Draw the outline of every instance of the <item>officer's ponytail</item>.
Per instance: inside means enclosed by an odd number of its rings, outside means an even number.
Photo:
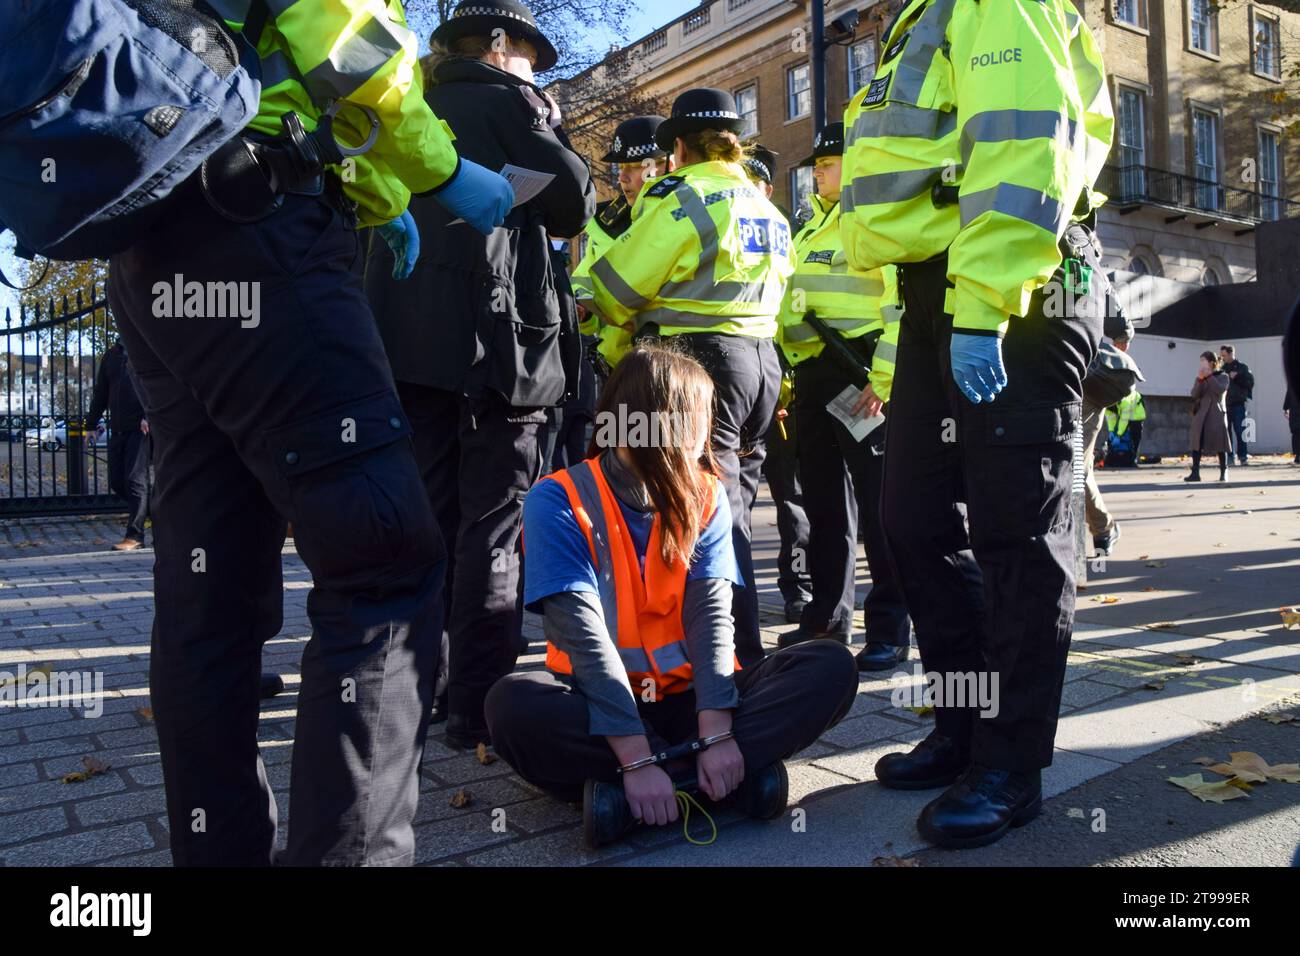
[[[740,163],[752,153],[751,147],[742,145],[735,133],[728,130],[706,129],[686,134],[682,138],[688,157],[701,161],[715,161]]]

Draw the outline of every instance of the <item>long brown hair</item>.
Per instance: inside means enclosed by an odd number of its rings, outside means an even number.
[[[695,158],[705,161],[716,161],[740,163],[754,154],[753,144],[741,144],[737,135],[732,131],[712,129],[705,129],[681,135],[688,159]]]
[[[625,447],[660,519],[662,559],[671,567],[679,560],[688,565],[702,530],[702,511],[711,501],[713,484],[706,476],[719,474],[711,448],[714,391],[713,382],[703,366],[670,343],[639,344],[620,361],[602,391],[595,418],[596,424],[588,453],[590,457]]]

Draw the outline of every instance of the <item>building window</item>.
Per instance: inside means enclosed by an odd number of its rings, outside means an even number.
[[[1217,286],[1222,284],[1220,276],[1214,267],[1207,265],[1202,277],[1202,286]]]
[[[706,6],[688,15],[683,22],[683,35],[688,36],[708,25],[710,21],[711,11],[711,7]]]
[[[1278,135],[1274,131],[1262,129],[1259,131],[1258,166],[1258,187],[1261,219],[1275,220],[1280,217],[1280,171]]]
[[[757,89],[756,85],[750,85],[735,92],[735,99],[738,112],[744,124],[741,134],[741,139],[757,136],[759,131]]]
[[[1256,10],[1252,10],[1253,28],[1252,42],[1253,46],[1253,68],[1255,73],[1274,79],[1280,79],[1280,25],[1278,19],[1267,16]]]
[[[790,170],[791,198],[791,205],[797,218],[801,221],[805,221],[810,217],[812,212],[808,198],[811,193],[815,191],[815,183],[812,167],[795,167]]]
[[[873,36],[849,45],[847,52],[848,74],[848,97],[852,98],[858,90],[867,85],[874,75],[877,61],[876,41]]]
[[[1218,160],[1218,115],[1202,110],[1193,110],[1193,134],[1196,187],[1196,205],[1203,209],[1219,209],[1218,194],[1219,171]]]
[[[1143,94],[1135,89],[1120,87],[1118,99],[1118,120],[1119,158],[1121,170],[1121,186],[1124,196],[1136,198],[1145,196],[1145,135]]]
[[[1188,0],[1189,22],[1189,40],[1191,48],[1210,54],[1218,55],[1218,10],[1212,0]]]
[[[1112,10],[1114,21],[1145,29],[1147,25],[1146,10],[1146,0],[1113,0]]]
[[[1134,256],[1131,260],[1128,266],[1128,271],[1136,275],[1152,275],[1153,272],[1146,260],[1139,256]]]
[[[643,53],[647,54],[651,54],[665,48],[668,40],[666,32],[661,32],[650,37],[643,42],[642,47]]]
[[[811,97],[810,66],[806,63],[789,68],[787,72],[787,119],[794,119],[807,115],[811,110]]]

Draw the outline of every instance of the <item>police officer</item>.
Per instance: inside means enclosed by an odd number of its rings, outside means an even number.
[[[655,141],[655,133],[664,118],[656,115],[644,115],[625,120],[616,127],[610,150],[602,157],[602,162],[618,164],[619,196],[599,204],[586,230],[584,253],[572,276],[573,287],[584,315],[581,329],[584,336],[598,336],[597,351],[602,360],[602,370],[612,370],[631,347],[632,334],[620,327],[603,323],[591,306],[590,268],[631,224],[633,204],[645,183],[669,172],[673,161]]]
[[[535,74],[555,67],[558,55],[525,6],[515,0],[465,0],[431,35],[431,54],[425,61],[425,101],[453,131],[460,154],[494,170],[510,164],[553,177],[536,197],[512,210],[502,227],[484,239],[462,224],[436,199],[414,199],[411,211],[425,236],[423,256],[409,283],[394,282],[389,251],[372,241],[364,282],[404,406],[413,423],[416,454],[442,535],[449,544],[448,670],[446,742],[469,750],[489,741],[482,703],[491,684],[514,668],[523,638],[520,535],[524,494],[542,474],[548,411],[576,390],[581,348],[565,308],[562,267],[556,269],[552,239],[579,235],[595,209],[595,192],[587,162],[570,147],[557,103],[537,85]]]
[[[256,119],[168,200],[173,204],[148,235],[110,263],[109,298],[137,376],[155,447],[155,616],[151,654],[151,695],[164,775],[173,858],[177,864],[268,865],[274,843],[277,809],[257,747],[260,654],[282,625],[281,549],[288,519],[314,584],[307,606],[313,633],[303,652],[290,793],[294,814],[284,861],[294,865],[400,865],[412,862],[419,765],[433,693],[445,553],[412,456],[410,433],[360,281],[351,268],[358,248],[353,224],[387,223],[401,216],[412,191],[430,192],[480,230],[490,231],[510,206],[513,191],[501,177],[458,157],[446,130],[423,102],[414,76],[416,44],[396,0],[297,0],[253,7],[247,0],[212,0],[232,29],[244,31],[262,58],[262,97]],[[319,161],[332,148],[325,113],[343,97],[338,135],[353,145],[376,119],[373,148],[341,167]],[[297,135],[276,136],[285,121]]]
[[[909,753],[887,754],[875,767],[882,785],[905,789],[951,787],[923,809],[917,827],[932,844],[957,847],[990,843],[1039,812],[1041,768],[1050,765],[1075,601],[1075,560],[1070,503],[1072,436],[1080,421],[1081,381],[1100,340],[1099,265],[1086,228],[1071,224],[1103,200],[1091,190],[1109,149],[1113,123],[1099,55],[1087,26],[1067,0],[908,0],[888,32],[875,78],[855,95],[848,109],[841,234],[850,265],[864,270],[896,262],[904,307],[885,456],[884,520],[926,670],[943,676],[945,686],[984,679],[984,693],[941,697],[933,733]]]
[[[891,265],[862,271],[848,266],[840,239],[840,188],[844,127],[837,121],[818,132],[813,153],[799,165],[813,168],[817,189],[809,200],[813,215],[795,238],[795,273],[787,289],[780,317],[780,341],[787,361],[794,367],[795,416],[799,435],[798,466],[809,518],[809,569],[812,581],[812,600],[804,609],[799,628],[780,637],[782,647],[821,637],[850,643],[855,602],[858,525],[862,525],[873,585],[865,600],[866,646],[857,659],[861,670],[891,669],[907,657],[911,626],[881,526],[880,505],[885,429],[877,426],[869,435],[857,436],[827,407],[846,391],[867,414],[878,413],[882,398],[889,398],[898,328],[894,271]],[[870,371],[871,383],[853,384],[853,373],[839,351],[828,347],[807,317],[811,312],[847,347],[861,369]]]
[[[763,658],[750,540],[750,518],[765,454],[764,436],[773,419],[782,375],[773,340],[784,285],[791,272],[789,227],[779,211],[751,185],[741,164],[744,156],[737,134],[743,126],[730,93],[714,89],[691,89],[680,95],[654,137],[661,148],[672,151],[677,171],[645,186],[635,204],[632,225],[591,268],[594,306],[604,319],[641,335],[678,336],[707,370],[715,382],[717,418],[712,439],[731,505],[736,556],[743,585],[735,589],[736,646],[742,666]]]

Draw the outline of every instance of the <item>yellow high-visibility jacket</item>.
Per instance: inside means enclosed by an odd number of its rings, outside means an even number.
[[[840,238],[840,202],[814,194],[809,197],[813,215],[794,238],[795,271],[788,284],[778,321],[780,327],[779,342],[792,367],[823,352],[824,341],[803,318],[810,310],[845,339],[856,338],[876,330],[883,330],[872,361],[871,380],[873,390],[884,400],[888,400],[896,357],[900,314],[897,304],[896,268],[890,265],[870,270],[858,270],[848,265]]]
[[[597,348],[612,369],[631,348],[632,334],[625,329],[603,323],[594,307],[590,275],[590,268],[631,224],[631,207],[621,195],[598,206],[596,215],[590,221],[585,232],[586,245],[582,258],[570,277],[576,300],[587,309],[587,318],[578,326],[581,334],[599,336],[600,341]]]
[[[431,191],[446,182],[457,170],[459,161],[449,127],[435,116],[424,100],[418,61],[418,41],[407,26],[401,0],[266,0],[267,19],[259,35],[252,38],[262,64],[262,91],[259,110],[249,128],[272,135],[281,131],[280,115],[294,110],[310,132],[331,100],[344,101],[333,126],[337,140],[356,147],[365,141],[370,128],[365,114],[348,103],[371,108],[380,120],[375,146],[339,170],[346,194],[357,203],[362,226],[392,221],[406,209],[411,194]],[[208,0],[234,31],[242,33],[253,0]]]
[[[1062,258],[1057,244],[1072,218],[1103,203],[1106,197],[1092,191],[1110,148],[1114,125],[1101,59],[1089,28],[1067,0],[909,0],[890,29],[874,79],[854,96],[846,112],[841,227],[848,260],[857,268],[924,261],[948,250],[953,327],[963,332],[1003,334],[1011,316],[1025,316],[1032,292],[1049,280]],[[957,186],[960,201],[938,206],[931,197],[935,185]]]
[[[773,338],[786,281],[793,271],[789,225],[779,211],[752,185],[740,164],[702,161],[646,183],[633,206],[632,224],[590,268],[594,307],[604,321],[634,331],[647,323],[656,322],[662,335],[705,331]]]
[[[1135,389],[1113,406],[1105,410],[1106,419],[1108,430],[1113,434],[1121,436],[1126,432],[1130,423],[1146,421],[1146,412],[1144,402],[1140,393]]]

